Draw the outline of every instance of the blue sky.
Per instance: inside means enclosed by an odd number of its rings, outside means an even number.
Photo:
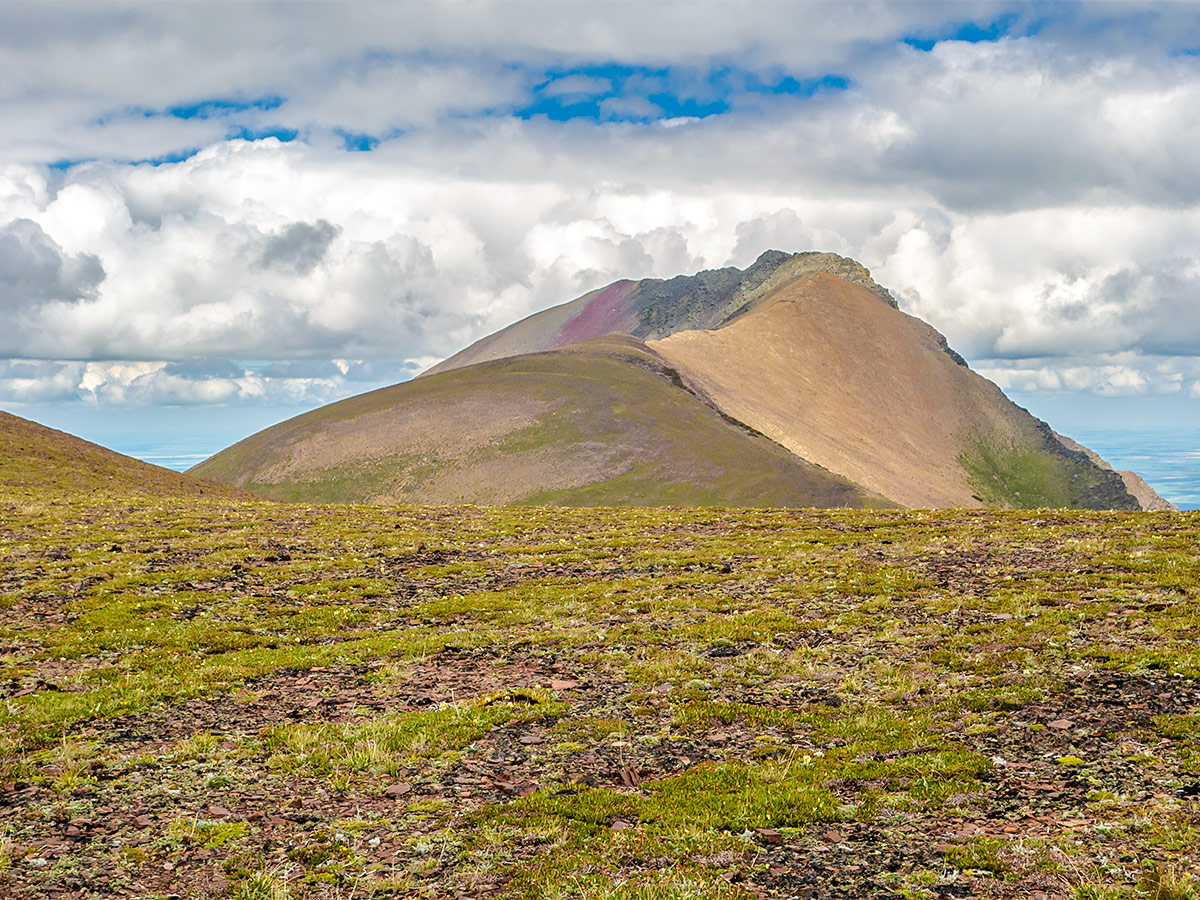
[[[1200,6],[1188,3],[764,3],[243,4],[99,4],[0,5],[0,51],[13,78],[0,89],[0,375],[0,407],[116,444],[177,446],[185,434],[233,437],[305,408],[406,378],[487,332],[620,277],[665,277],[723,265],[746,265],[766,249],[835,251],[862,260],[911,313],[932,322],[972,364],[1035,409],[1053,410],[1076,428],[1200,422],[1200,168]]]

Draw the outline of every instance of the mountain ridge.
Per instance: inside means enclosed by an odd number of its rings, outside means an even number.
[[[835,253],[766,251],[746,270],[727,267],[669,279],[621,280],[514,323],[472,344],[408,382],[325,407],[250,437],[190,470],[283,499],[431,503],[683,503],[815,505],[893,504],[924,507],[1063,507],[1136,509],[1158,500],[1087,452],[1069,445],[971,368],[935,328],[905,313],[864,265]],[[751,480],[735,463],[740,453],[744,470],[761,464],[781,480],[746,494]],[[725,430],[767,443],[735,447]],[[707,445],[722,458],[701,462],[696,446]],[[777,451],[801,467],[785,475]],[[535,432],[537,455],[525,444]],[[664,378],[675,393],[662,394]]]
[[[477,341],[422,373],[421,377],[496,358],[558,348],[619,331],[644,340],[660,339],[681,330],[718,329],[757,306],[783,283],[811,272],[826,272],[866,288],[891,307],[899,308],[888,290],[874,282],[868,269],[857,261],[832,253],[815,251],[793,254],[768,249],[746,268],[725,267],[666,279],[619,280],[564,303],[530,315]]]

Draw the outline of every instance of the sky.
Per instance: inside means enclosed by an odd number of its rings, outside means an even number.
[[[753,261],[764,249],[835,251],[862,261],[908,312],[932,323],[981,372],[1060,429],[1200,427],[1200,12],[1196,3],[844,3],[702,2],[472,3],[0,3],[0,408],[121,448],[195,459],[303,409],[408,378],[488,332],[619,278],[664,277]]]

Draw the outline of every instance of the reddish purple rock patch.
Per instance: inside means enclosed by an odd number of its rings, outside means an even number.
[[[630,310],[626,300],[638,284],[632,280],[620,280],[597,293],[576,316],[561,329],[561,344],[569,344],[596,338],[617,331],[629,331],[635,323],[631,319]]]

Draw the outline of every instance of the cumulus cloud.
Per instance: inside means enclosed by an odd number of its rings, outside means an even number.
[[[106,275],[98,257],[92,254],[69,255],[35,222],[22,217],[0,226],[0,304],[11,312],[22,311],[50,301],[74,303],[92,295]]]
[[[324,259],[327,251],[340,229],[323,219],[312,225],[301,222],[293,223],[268,239],[259,259],[260,264],[268,267],[277,266],[299,275],[307,275]]]
[[[908,311],[927,319],[1003,385],[1026,391],[1196,395],[1200,338],[1200,175],[1190,162],[1200,138],[1200,56],[1200,21],[1184,4],[1041,8],[1012,3],[817,5],[773,4],[516,4],[453,5],[305,5],[300,20],[272,5],[238,6],[239,28],[227,28],[231,9],[204,5],[7,5],[0,12],[0,66],[22,76],[0,84],[0,304],[11,324],[0,335],[0,396],[16,401],[62,396],[97,403],[247,403],[301,397],[315,402],[406,376],[495,328],[620,277],[659,277],[754,260],[765,248],[832,250],[862,259]],[[566,122],[538,112],[541,103],[583,103],[593,112]],[[993,41],[956,40],[969,23],[998,31]],[[1135,19],[1139,41],[1124,38]]]

